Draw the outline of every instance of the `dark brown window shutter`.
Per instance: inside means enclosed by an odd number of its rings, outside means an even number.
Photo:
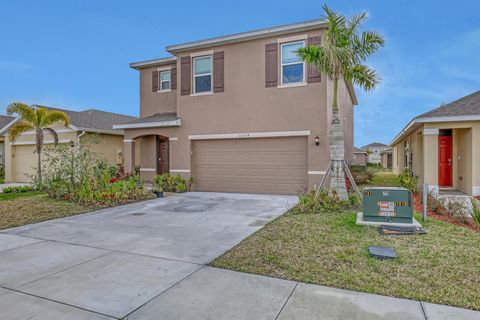
[[[155,71],[152,71],[152,92],[157,92],[159,89],[159,72],[157,70],[153,70]]]
[[[213,91],[216,92],[224,92],[224,52],[222,51],[220,52],[214,52],[213,57],[213,82],[214,86]]]
[[[177,69],[176,67],[172,67],[171,72],[171,90],[176,90],[177,88]]]
[[[187,57],[182,57],[181,60],[181,95],[190,95],[191,93],[191,87],[190,89],[191,83],[191,59],[188,55]]]
[[[265,68],[266,66],[265,75],[265,87],[276,87],[278,84],[278,43],[269,43],[271,44],[266,44],[265,49]]]
[[[307,83],[321,82],[321,74],[317,67],[311,64],[307,64]],[[309,37],[307,40],[307,45],[310,46],[314,45],[319,46],[321,42],[321,37],[319,36],[315,36],[313,37]]]

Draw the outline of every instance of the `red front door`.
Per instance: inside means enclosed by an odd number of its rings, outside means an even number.
[[[452,187],[452,136],[439,136],[439,150],[438,159],[439,163],[438,166],[439,170],[438,177],[440,187]]]

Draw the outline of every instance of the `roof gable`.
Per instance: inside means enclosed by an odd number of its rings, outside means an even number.
[[[480,115],[480,90],[473,93],[449,103],[441,106],[437,108],[425,113],[415,117],[415,119],[422,118],[439,117],[460,116],[471,116]]]

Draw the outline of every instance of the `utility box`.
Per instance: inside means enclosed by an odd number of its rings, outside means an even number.
[[[413,223],[413,213],[412,194],[408,189],[395,187],[373,187],[371,188],[365,188],[363,192],[363,220],[373,222],[398,223]]]

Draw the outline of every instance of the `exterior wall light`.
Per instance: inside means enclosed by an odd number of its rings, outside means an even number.
[[[320,140],[318,136],[318,134],[314,139],[316,147],[317,146],[320,144]]]

